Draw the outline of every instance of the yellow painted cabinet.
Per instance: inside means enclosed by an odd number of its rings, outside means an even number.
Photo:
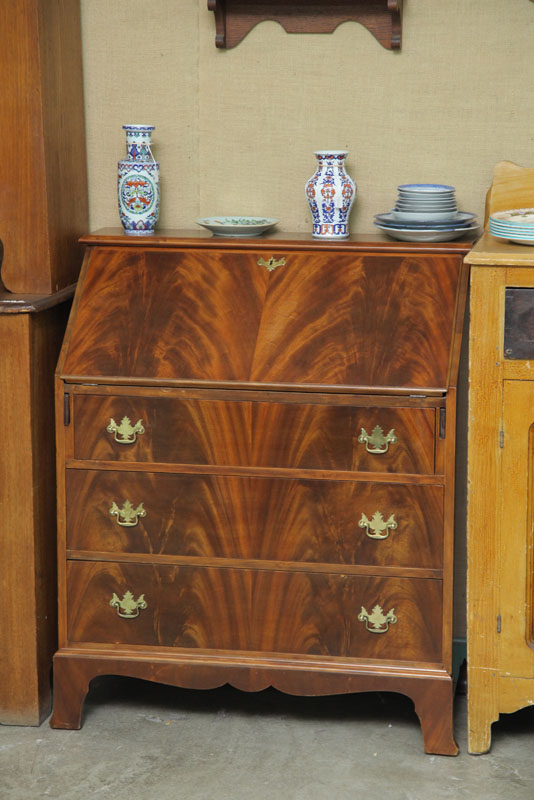
[[[487,752],[491,743],[491,726],[501,713],[510,713],[534,703],[534,570],[533,547],[534,491],[534,248],[503,243],[486,233],[466,259],[471,265],[468,447],[467,576],[468,712],[468,748],[471,753]]]

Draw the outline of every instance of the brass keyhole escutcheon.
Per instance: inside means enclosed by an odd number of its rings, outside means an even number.
[[[271,272],[278,267],[286,264],[285,258],[278,259],[277,261],[274,257],[270,257],[267,261],[263,258],[261,258],[257,261],[257,265],[266,267],[269,272]]]

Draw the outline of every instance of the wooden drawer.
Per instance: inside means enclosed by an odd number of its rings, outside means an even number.
[[[81,459],[114,460],[125,462],[156,462],[186,464],[411,473],[429,474],[434,472],[435,426],[436,409],[430,408],[378,407],[272,402],[256,402],[194,399],[179,397],[147,397],[74,395],[74,458]],[[126,416],[133,427],[139,422],[143,432],[132,433],[130,444],[119,441],[125,435],[107,429],[115,423],[118,427]],[[386,440],[391,431],[394,441],[362,441],[366,432],[370,438],[381,427]]]
[[[441,658],[442,624],[442,581],[426,579],[361,577],[301,572],[160,566],[70,561],[67,566],[68,598],[68,639],[71,644],[86,642],[133,645],[332,656],[438,663]],[[134,601],[143,600],[147,607],[135,609],[130,617],[119,616],[128,610],[110,606],[111,601],[122,602],[129,591]],[[380,616],[377,604],[386,616],[395,618],[373,633],[373,614]],[[371,616],[371,620],[361,620],[362,606]]]
[[[365,482],[131,472],[67,469],[67,548],[77,550],[249,559],[442,568],[443,488],[439,486],[411,485]]]

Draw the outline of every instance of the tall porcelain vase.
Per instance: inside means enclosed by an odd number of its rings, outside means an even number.
[[[153,235],[158,218],[160,194],[159,183],[159,165],[153,158],[151,148],[151,137],[154,125],[123,125],[126,135],[127,157],[118,161],[118,200],[120,217],[125,233],[129,235],[142,236]]]
[[[345,170],[345,161],[348,151],[340,150],[322,150],[314,152],[317,159],[317,169],[314,175],[307,181],[305,189],[313,220],[312,237],[330,239],[343,239],[349,236],[348,220],[351,207],[356,195],[356,185]]]

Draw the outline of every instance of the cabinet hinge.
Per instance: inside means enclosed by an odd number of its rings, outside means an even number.
[[[64,425],[66,426],[70,425],[70,396],[67,392],[64,395]]]
[[[499,435],[499,447],[502,449],[504,446],[504,431],[502,430],[500,430]]]
[[[497,615],[497,633],[501,633],[501,614]]]
[[[442,407],[439,410],[439,439],[445,439],[446,431],[446,409]]]

